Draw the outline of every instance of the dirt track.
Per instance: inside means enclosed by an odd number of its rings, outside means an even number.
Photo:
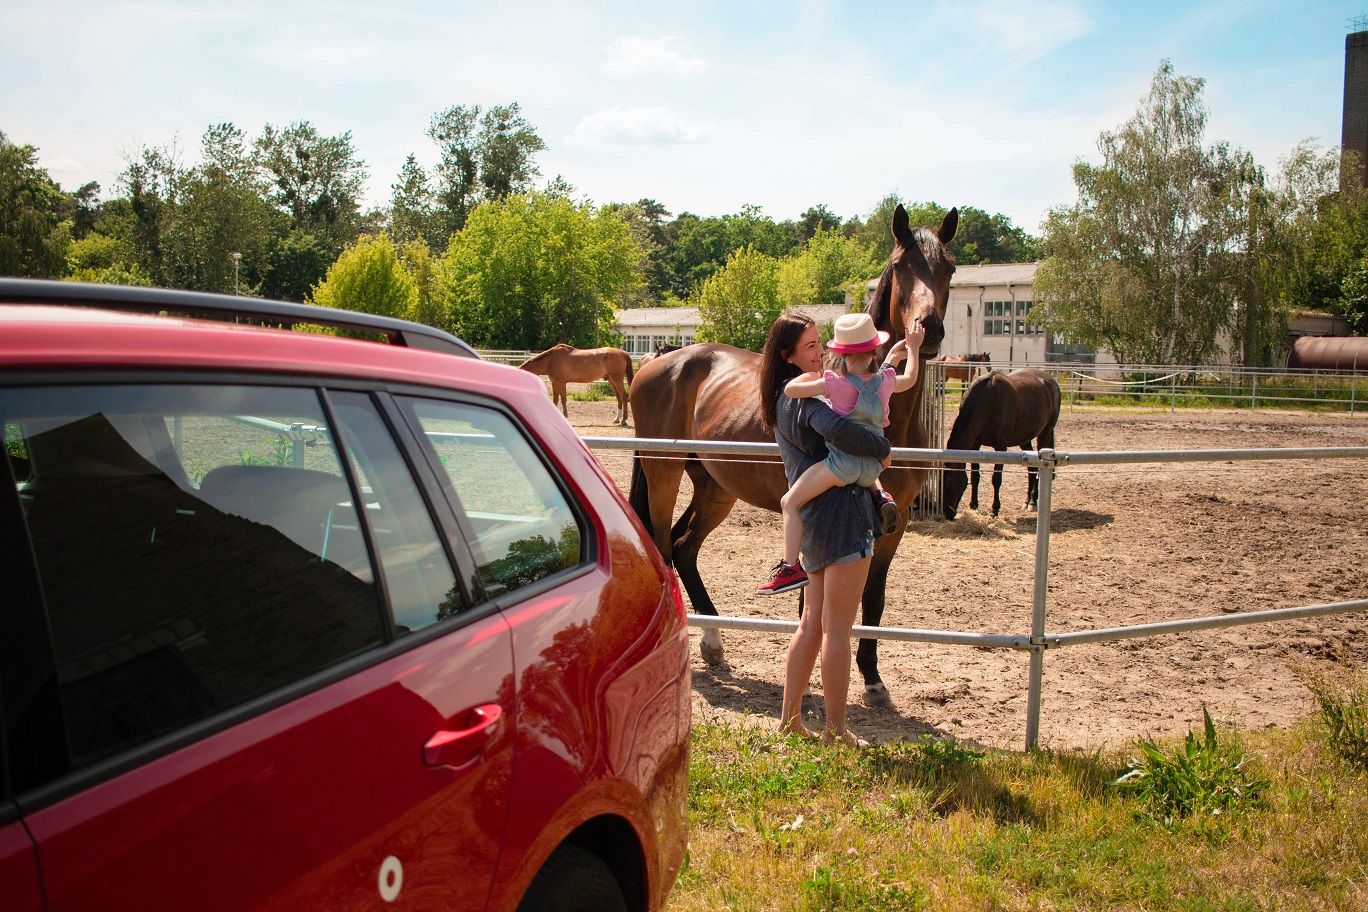
[[[1310,461],[1062,468],[1054,485],[1047,632],[1062,632],[1243,611],[1368,598],[1368,460]],[[1046,653],[1040,736],[1043,747],[1090,749],[1124,744],[1141,735],[1178,735],[1200,724],[1202,705],[1245,730],[1291,724],[1312,708],[1290,664],[1344,658],[1368,663],[1368,611],[1340,616],[1050,650]],[[1032,600],[1035,514],[1021,508],[1026,484],[1023,470],[1007,470],[1001,517],[964,510],[956,520],[915,522],[903,540],[889,576],[887,626],[1028,634]],[[850,707],[850,726],[865,737],[887,740],[939,730],[989,745],[1019,748],[1024,744],[1028,658],[1023,652],[882,642],[879,667],[895,702],[892,708]],[[1368,415],[1230,411],[1065,411],[1056,438],[1059,451],[1368,446]],[[781,543],[779,516],[740,503],[704,547],[705,582],[723,615],[795,618],[797,596],[757,598],[752,591],[778,556]],[[728,664],[716,669],[700,661],[693,631],[696,712],[773,717],[780,701],[785,636],[724,632]],[[586,437],[632,433],[611,426],[612,402],[569,402],[571,423]],[[625,493],[631,471],[628,454],[603,451],[596,455]]]

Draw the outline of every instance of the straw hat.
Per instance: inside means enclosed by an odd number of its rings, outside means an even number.
[[[834,339],[826,346],[832,351],[838,353],[857,353],[871,351],[887,343],[891,337],[887,331],[876,330],[872,318],[866,313],[852,313],[839,316],[834,323]]]

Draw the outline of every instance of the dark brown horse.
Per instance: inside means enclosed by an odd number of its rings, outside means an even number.
[[[643,355],[638,364],[637,368],[638,370],[654,359],[662,355],[678,350],[684,346],[661,343],[655,346],[653,350]]]
[[[568,418],[566,386],[568,382],[589,383],[599,380],[607,380],[614,392],[617,402],[616,423],[625,427],[627,423],[629,392],[626,384],[633,380],[632,357],[621,349],[610,347],[587,350],[579,350],[565,343],[561,343],[528,359],[520,365],[520,369],[549,377],[552,387],[553,404],[559,404],[564,415]]]
[[[990,358],[988,352],[979,353],[954,356],[939,356],[931,361],[942,364],[941,370],[945,380],[957,380],[966,386],[971,381],[982,371],[991,370]]]
[[[1060,414],[1061,392],[1056,380],[1046,372],[1035,369],[1024,369],[1009,374],[992,372],[978,380],[967,390],[945,447],[951,450],[976,450],[985,445],[1004,452],[1013,445],[1029,451],[1033,439],[1037,449],[1054,448],[1054,430]],[[963,463],[947,464],[943,481],[943,513],[948,520],[954,518],[968,481]],[[1027,508],[1037,505],[1038,480],[1035,467],[1028,467]],[[997,516],[1000,509],[1001,464],[995,464],[993,470],[993,493],[992,515]],[[979,465],[973,464],[970,509],[978,508]]]
[[[673,563],[697,613],[718,614],[698,572],[698,553],[708,535],[724,520],[738,499],[776,513],[788,485],[777,457],[767,466],[682,451],[677,458],[634,457],[629,500],[667,560]],[[690,440],[774,442],[762,429],[758,385],[759,354],[726,345],[701,343],[655,359],[639,371],[633,387],[632,404],[636,437]],[[927,328],[918,358],[934,357],[944,337],[943,321],[955,263],[946,249],[957,229],[958,210],[950,210],[937,230],[910,227],[906,211],[899,205],[891,223],[896,245],[867,309],[877,326],[898,340],[915,317]],[[918,417],[925,376],[923,369],[914,388],[892,396],[886,433],[893,446],[925,448],[928,436]],[[862,601],[862,624],[877,625],[882,621],[888,568],[904,531],[879,537]],[[903,515],[926,480],[928,469],[894,467],[880,478]],[[877,640],[861,640],[856,659],[866,682],[866,702],[884,704],[889,698],[877,670]],[[707,662],[722,660],[721,638],[716,628],[706,630],[701,651]],[[693,496],[676,522],[673,514],[685,472],[692,480]]]

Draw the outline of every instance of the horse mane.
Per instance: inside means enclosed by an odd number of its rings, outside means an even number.
[[[890,305],[892,282],[892,256],[881,274],[870,302],[866,308],[866,312],[872,319],[877,330],[891,331]]]

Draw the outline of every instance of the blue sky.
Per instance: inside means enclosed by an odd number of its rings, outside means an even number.
[[[886,194],[1001,212],[1034,234],[1047,208],[1074,200],[1070,164],[1096,157],[1096,136],[1128,119],[1162,59],[1171,59],[1178,74],[1205,77],[1209,137],[1249,150],[1268,169],[1303,139],[1336,146],[1340,138],[1344,44],[1350,19],[1368,11],[1368,2],[1291,4],[1269,0],[1211,0],[1108,3],[1071,0],[835,3],[649,2],[466,3],[232,0],[216,4],[159,0],[0,0],[0,127],[12,141],[38,146],[40,162],[67,190],[96,179],[110,196],[126,157],[145,145],[177,144],[191,164],[206,126],[229,120],[255,137],[263,125],[308,120],[328,135],[348,131],[369,169],[368,203],[383,204],[408,153],[430,168],[437,152],[424,133],[432,114],[452,104],[519,104],[549,148],[536,159],[545,180],[560,174],[595,203],[655,198],[671,211],[720,216],[752,203],[782,221],[820,202],[841,216],[864,215]]]

